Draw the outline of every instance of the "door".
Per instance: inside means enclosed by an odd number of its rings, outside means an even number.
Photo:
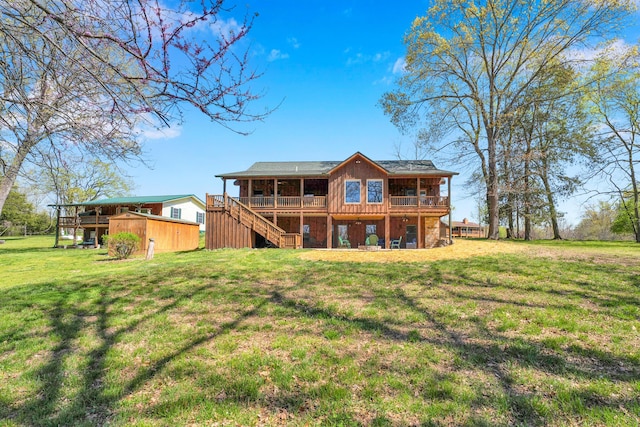
[[[417,226],[415,225],[407,225],[406,228],[406,248],[409,249],[409,248],[416,249],[417,247]]]

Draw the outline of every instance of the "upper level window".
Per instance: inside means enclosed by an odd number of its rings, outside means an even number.
[[[361,193],[360,188],[361,184],[360,180],[345,180],[345,203],[356,204],[361,203]]]
[[[377,204],[383,202],[383,180],[377,179],[373,179],[371,180],[367,180],[367,203]]]
[[[181,217],[181,208],[177,208],[171,207],[170,217],[174,219],[180,219]]]
[[[196,212],[196,222],[200,224],[204,224],[205,220],[205,214],[202,212]]]

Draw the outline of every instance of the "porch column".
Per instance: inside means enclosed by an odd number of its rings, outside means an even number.
[[[303,208],[304,208],[304,178],[301,178],[300,181],[300,207]]]
[[[417,206],[420,207],[421,205],[420,190],[421,188],[420,183],[420,179],[418,176],[417,181],[417,194],[416,192],[417,200]]]
[[[278,196],[278,180],[276,177],[274,180],[274,195],[273,193],[274,201],[274,209],[277,208],[278,204],[277,202]]]
[[[77,244],[77,234],[79,219],[78,212],[78,208],[76,205],[74,213],[73,240],[73,245],[76,246]]]
[[[223,194],[227,193],[226,192],[226,180],[227,179],[223,178]]]
[[[332,219],[331,215],[328,215],[326,220],[327,224],[327,231],[326,229],[327,237],[327,247],[328,249],[332,248]]]
[[[97,225],[94,232],[94,248],[97,248],[99,244],[98,235],[98,229]]]
[[[418,248],[425,248],[424,242],[422,240],[422,231],[423,227],[421,214],[419,210],[418,212],[418,216],[417,225],[418,223],[417,231],[418,237],[417,235]]]
[[[58,204],[58,206],[56,206],[57,217],[56,222],[56,228],[55,239],[54,248],[57,248],[59,244],[60,226],[60,214],[61,208]]]
[[[453,244],[452,233],[452,225],[451,204],[451,182],[452,176],[450,176],[447,181],[448,183],[448,210],[449,240],[449,244]]]
[[[300,217],[299,215],[300,222],[299,227],[299,231],[301,238],[301,248],[304,248],[304,224],[303,213],[304,212],[300,211]]]
[[[391,218],[389,214],[385,214],[385,247],[387,250],[390,246],[390,218]]]

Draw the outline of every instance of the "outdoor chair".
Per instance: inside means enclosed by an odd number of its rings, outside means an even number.
[[[402,236],[400,236],[399,239],[392,239],[390,242],[390,248],[393,249],[400,249],[400,245],[402,240]]]
[[[345,239],[344,239],[340,236],[338,236],[339,242],[339,247],[342,248],[351,248],[351,244],[349,240]]]

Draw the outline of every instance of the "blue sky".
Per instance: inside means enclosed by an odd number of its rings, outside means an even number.
[[[256,122],[240,128],[253,131],[247,136],[238,135],[210,121],[200,113],[187,111],[183,125],[164,130],[159,136],[150,134],[146,146],[146,157],[152,169],[139,165],[128,169],[135,186],[134,192],[138,195],[193,193],[203,199],[206,193],[218,194],[222,193],[222,181],[214,175],[246,169],[256,161],[343,160],[358,150],[374,160],[396,159],[396,146],[410,147],[411,137],[403,135],[393,126],[377,104],[384,92],[391,90],[405,52],[403,37],[414,18],[424,14],[428,7],[428,1],[395,2],[369,1],[287,1],[247,0],[236,7],[236,19],[242,20],[246,5],[259,14],[250,35],[251,66],[265,73],[253,86],[254,90],[266,95],[251,107],[257,112],[280,106],[261,122]],[[460,171],[461,175],[453,179],[452,202],[455,208],[452,219],[459,220],[466,217],[477,221],[477,204],[464,185],[469,171]],[[572,202],[561,204],[561,210],[569,211],[569,222],[577,222],[581,208]],[[446,163],[437,162],[438,168],[451,170]],[[227,190],[234,195],[235,188]]]

